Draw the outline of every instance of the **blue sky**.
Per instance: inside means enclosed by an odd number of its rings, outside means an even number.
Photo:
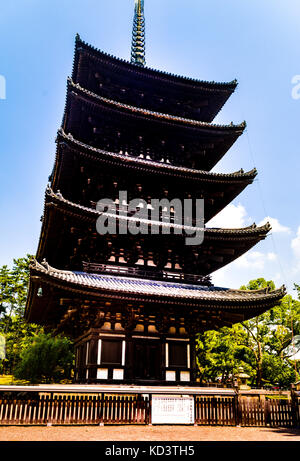
[[[146,24],[146,54],[147,66],[204,80],[227,81],[238,78],[239,87],[215,120],[220,123],[247,121],[247,131],[216,167],[214,171],[227,172],[256,167],[259,173],[257,180],[242,193],[224,213],[218,216],[213,224],[228,227],[260,223],[269,217],[273,226],[273,234],[245,256],[215,274],[214,284],[236,287],[259,275],[274,280],[278,286],[285,282],[292,293],[293,282],[300,282],[299,149],[299,128],[300,100],[292,97],[292,78],[300,73],[299,23],[300,5],[297,0],[229,0],[225,2],[220,0],[145,0]],[[84,40],[101,49],[116,56],[129,59],[134,0],[13,0],[1,4],[0,29],[0,74],[6,79],[6,100],[0,99],[0,154],[1,158],[0,181],[0,264],[11,265],[12,259],[36,251],[40,229],[40,217],[43,211],[44,190],[54,161],[56,131],[61,123],[64,108],[67,76],[71,74],[75,34],[79,33]]]

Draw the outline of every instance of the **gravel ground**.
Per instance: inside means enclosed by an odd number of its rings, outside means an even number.
[[[96,426],[70,426],[32,427],[13,426],[9,427],[0,427],[0,441],[300,441],[300,429],[278,428],[253,428],[237,427],[169,426],[106,426],[102,427]]]

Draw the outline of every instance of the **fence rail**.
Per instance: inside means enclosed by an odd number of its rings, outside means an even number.
[[[151,395],[116,395],[98,394],[94,395],[82,394],[47,395],[43,394],[32,396],[14,396],[12,392],[10,396],[0,395],[0,425],[88,425],[111,424],[138,424],[143,425],[151,423]],[[195,425],[248,426],[300,427],[300,399],[266,399],[260,402],[258,398],[238,396],[212,396],[194,395]]]
[[[76,424],[88,425],[99,424],[147,424],[149,413],[149,398],[118,396],[79,396],[58,396],[54,397],[42,396],[37,400],[25,399],[0,399],[0,425],[38,425],[53,424],[58,425],[65,424],[69,425]]]

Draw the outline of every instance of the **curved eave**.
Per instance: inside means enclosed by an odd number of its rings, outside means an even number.
[[[171,164],[153,161],[112,152],[105,151],[94,147],[77,140],[70,134],[66,134],[63,129],[59,129],[57,137],[57,142],[58,146],[52,184],[53,188],[56,189],[57,180],[59,173],[59,164],[58,160],[59,154],[59,144],[66,144],[70,150],[74,151],[93,161],[104,162],[128,168],[132,168],[142,171],[148,171],[155,174],[166,175],[174,177],[187,178],[195,181],[208,182],[213,184],[217,183],[230,184],[241,183],[245,186],[252,183],[257,174],[257,170],[255,168],[247,172],[242,170],[232,173],[227,174],[210,172],[184,167],[175,166]]]
[[[45,244],[49,230],[49,208],[54,208],[67,215],[75,217],[77,219],[91,223],[96,221],[101,214],[99,211],[69,201],[63,198],[60,193],[54,193],[49,187],[46,192],[45,201],[45,208],[42,227],[37,254],[37,259],[40,260],[43,256]],[[252,246],[266,237],[271,228],[270,224],[266,223],[264,226],[258,227],[254,224],[245,228],[235,229],[205,228],[205,240],[226,241],[230,241],[235,242],[241,240],[249,240]],[[182,229],[182,234],[185,235],[183,226],[176,224],[170,224],[159,222],[155,222],[148,220],[142,220],[145,224],[150,226],[155,225],[159,228],[163,227]],[[125,220],[128,222],[133,221],[140,221],[136,218],[132,217],[111,215],[113,218]],[[201,232],[204,229],[200,227],[193,227],[193,231]],[[107,213],[104,213],[105,216],[111,216]]]
[[[89,54],[101,62],[102,61],[109,62],[112,67],[118,68],[123,72],[138,74],[142,77],[147,78],[164,80],[168,84],[172,83],[178,85],[178,89],[180,92],[180,87],[184,86],[192,89],[196,89],[209,92],[214,91],[227,93],[229,97],[235,90],[237,86],[237,79],[230,82],[224,82],[204,81],[174,74],[150,68],[146,66],[144,67],[136,65],[126,60],[114,56],[104,52],[88,44],[82,40],[77,33],[75,44],[75,54],[73,64],[72,78],[76,81],[78,69],[79,53],[82,52]]]
[[[205,234],[206,234],[213,238],[218,238],[221,236],[233,238],[246,237],[244,238],[258,236],[264,239],[271,229],[271,225],[268,221],[265,225],[259,227],[253,224],[244,228],[205,228]],[[84,216],[92,221],[94,221],[98,216],[102,215],[109,216],[109,213],[103,213],[97,210],[74,203],[66,199],[59,193],[55,193],[52,189],[48,188],[46,192],[46,204],[54,203],[56,206],[64,208],[67,212],[68,209],[72,214],[78,214]],[[144,220],[146,224],[163,226],[163,225],[175,228],[175,227],[183,229],[183,226],[152,221],[148,220]],[[139,219],[125,216],[115,216],[119,219],[123,219],[128,221],[132,220],[139,221]],[[192,227],[196,230],[202,230],[202,227]]]
[[[208,309],[222,308],[226,310],[234,310],[238,313],[247,310],[274,307],[286,293],[284,286],[279,289],[271,291],[267,289],[248,291],[211,287],[205,287],[193,285],[176,284],[171,282],[160,282],[151,280],[129,279],[124,277],[116,276],[88,274],[80,272],[65,271],[56,269],[43,262],[43,264],[34,261],[31,266],[30,274],[31,278],[30,288],[26,308],[26,319],[30,318],[30,307],[32,306],[38,285],[44,283],[65,291],[72,292],[76,295],[85,295],[94,298],[106,298],[122,300],[142,301],[165,304],[192,306]]]
[[[187,128],[189,127],[207,132],[219,133],[224,135],[227,134],[235,134],[236,136],[240,136],[246,128],[246,123],[245,121],[237,125],[234,124],[222,125],[199,121],[157,112],[126,104],[100,96],[82,87],[78,84],[75,84],[72,79],[68,79],[67,90],[67,103],[66,110],[68,105],[69,93],[73,94],[82,99],[86,102],[101,107],[101,105],[125,114],[130,114],[143,119],[158,121],[163,124],[169,124],[177,126],[181,126]],[[64,116],[63,128],[66,126],[66,121],[67,109]]]

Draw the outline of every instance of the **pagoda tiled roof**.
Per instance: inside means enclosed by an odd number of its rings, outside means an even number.
[[[250,303],[255,303],[255,307],[262,302],[275,302],[285,295],[285,286],[272,291],[268,288],[257,290],[243,290],[187,284],[133,278],[103,274],[97,274],[73,271],[60,270],[52,267],[44,260],[42,264],[34,260],[31,265],[31,270],[35,273],[46,277],[50,283],[54,284],[58,282],[64,285],[70,289],[87,290],[100,296],[108,293],[111,298],[115,295],[140,295],[152,298],[157,301],[163,301],[167,297],[170,303],[177,299],[191,301],[221,303],[230,304],[230,307],[238,309]]]
[[[112,152],[97,148],[76,139],[70,133],[66,134],[62,128],[58,130],[57,143],[66,142],[69,146],[87,157],[93,158],[95,160],[106,161],[112,163],[118,162],[127,167],[137,168],[142,170],[151,169],[162,174],[166,174],[192,178],[207,182],[223,182],[225,183],[233,181],[250,181],[252,182],[257,174],[256,168],[246,172],[242,169],[232,173],[222,173],[212,172],[174,165],[170,163],[160,162],[133,156]]]
[[[231,123],[226,125],[210,123],[181,117],[169,114],[152,111],[147,109],[126,104],[120,102],[115,100],[109,99],[94,93],[82,87],[78,84],[73,82],[72,78],[68,78],[68,91],[74,91],[80,96],[86,97],[91,101],[104,104],[115,108],[121,110],[129,112],[133,114],[139,115],[166,122],[184,125],[193,127],[206,129],[212,131],[220,131],[232,132],[242,134],[242,133],[246,127],[246,122],[244,121],[239,124],[235,124]]]
[[[109,217],[115,217],[120,220],[132,221],[137,222],[142,222],[146,224],[172,228],[175,229],[183,229],[197,231],[202,231],[204,227],[190,226],[185,226],[173,223],[169,223],[138,218],[130,216],[116,215],[112,213],[98,211],[97,209],[90,208],[70,201],[64,198],[60,192],[54,192],[49,186],[46,191],[46,204],[53,201],[65,207],[69,210],[70,214],[78,214],[84,215],[89,219],[93,220],[102,215]],[[236,238],[252,238],[256,236],[259,238],[264,238],[271,229],[271,223],[267,222],[262,226],[256,226],[255,222],[251,225],[243,228],[205,228],[205,235],[209,234],[210,238],[215,238],[220,239],[228,237],[228,236]]]
[[[93,46],[82,40],[78,33],[75,42],[75,54],[73,64],[73,70],[72,74],[74,81],[76,78],[76,74],[78,67],[78,51],[82,50],[100,60],[109,60],[114,67],[121,66],[123,70],[130,72],[139,74],[143,76],[149,76],[155,79],[163,79],[168,83],[173,82],[179,85],[182,85],[207,91],[220,91],[232,93],[236,88],[238,83],[236,79],[229,82],[220,82],[200,80],[163,71],[154,69],[147,66],[142,67],[132,63],[124,59],[116,57]]]

